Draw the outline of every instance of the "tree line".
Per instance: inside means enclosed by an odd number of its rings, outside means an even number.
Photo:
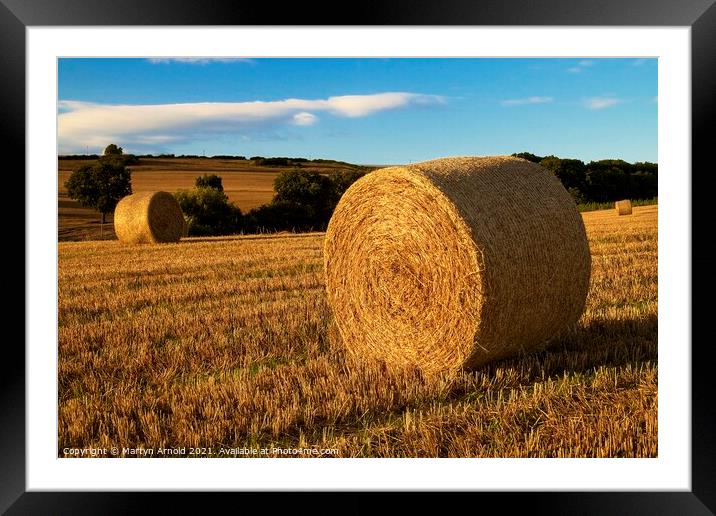
[[[291,169],[280,172],[274,182],[274,195],[272,201],[259,207],[244,213],[230,201],[224,192],[221,177],[214,174],[197,177],[194,190],[180,190],[175,195],[187,220],[189,236],[218,235],[236,233],[258,233],[282,231],[304,232],[325,230],[332,214],[340,198],[350,185],[365,174],[364,170],[347,169],[334,172],[327,176],[314,171]]]
[[[537,163],[556,175],[578,204],[611,202],[626,198],[634,200],[645,199],[650,199],[658,196],[658,164],[649,162],[641,162],[631,163],[618,159],[607,159],[585,163],[581,160],[561,158],[553,155],[542,157],[526,152],[512,154],[512,155]]]
[[[301,164],[310,161],[342,164],[331,160],[309,160],[302,158],[267,158],[255,156],[251,160],[270,166],[286,166],[291,167],[280,172],[274,182],[274,195],[271,202],[244,213],[230,201],[224,191],[221,177],[211,173],[196,178],[194,190],[179,190],[175,195],[187,220],[189,236],[286,231],[300,232],[325,230],[339,200],[349,186],[372,169],[344,163],[345,168],[339,168],[327,175],[311,170],[301,169]],[[575,159],[566,159],[551,155],[542,157],[526,152],[512,154],[539,164],[559,179],[578,204],[603,203],[625,198],[636,200],[657,197],[658,164],[647,162],[630,163],[616,159],[585,162]],[[111,143],[94,163],[80,165],[65,183],[69,196],[79,201],[81,205],[95,209],[101,213],[103,224],[107,213],[112,213],[121,198],[132,193],[130,165],[138,162],[136,155],[124,154],[121,148]]]
[[[360,166],[341,161],[325,159],[311,159],[299,157],[272,157],[254,156],[248,157],[241,155],[226,155],[222,154],[209,156],[193,154],[182,154],[178,155],[171,153],[152,154],[151,153],[138,155],[130,154],[122,154],[128,160],[128,164],[138,164],[140,159],[204,159],[219,160],[252,161],[254,165],[260,166],[277,167],[283,167],[292,166],[296,167],[309,166],[312,164],[329,164],[340,165],[350,168],[363,168]],[[57,156],[59,160],[88,161],[95,161],[102,158],[106,155],[106,151],[102,155],[94,154],[66,154]]]

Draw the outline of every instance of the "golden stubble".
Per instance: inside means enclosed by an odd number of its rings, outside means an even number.
[[[59,243],[58,314],[59,447],[149,447],[192,446],[217,447],[300,447],[335,448],[339,457],[652,457],[657,456],[657,206],[636,207],[631,217],[619,217],[613,209],[583,214],[592,256],[592,277],[585,311],[575,329],[560,335],[548,350],[519,356],[455,376],[428,379],[415,370],[394,371],[358,361],[346,353],[326,301],[322,258],[323,234],[192,238],[174,244],[131,246],[116,241]]]

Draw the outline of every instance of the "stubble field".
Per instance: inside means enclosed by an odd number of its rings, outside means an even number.
[[[593,258],[592,280],[586,310],[577,327],[558,338],[548,350],[511,359],[453,378],[428,382],[417,372],[396,373],[358,363],[345,353],[324,294],[321,247],[324,234],[191,238],[175,244],[132,246],[115,241],[59,242],[58,316],[59,320],[58,444],[60,457],[64,448],[109,447],[144,449],[199,447],[201,456],[236,456],[236,449],[269,449],[267,456],[287,456],[278,449],[319,449],[326,457],[656,457],[657,446],[657,206],[636,207],[632,216],[618,217],[613,210],[583,213]]]

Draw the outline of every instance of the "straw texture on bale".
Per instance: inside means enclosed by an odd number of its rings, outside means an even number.
[[[448,158],[374,171],[354,183],[342,197],[327,227],[324,250],[327,295],[346,348],[359,358],[383,360],[388,366],[419,367],[426,375],[479,366],[494,360],[540,348],[556,333],[578,320],[584,307],[590,279],[591,259],[584,226],[573,199],[553,174],[526,160],[501,156],[484,158]]]
[[[632,214],[632,206],[630,200],[621,200],[616,202],[615,203],[615,208],[619,216],[620,215],[628,215]]]
[[[119,240],[130,243],[162,243],[179,241],[183,234],[185,222],[181,209],[174,196],[167,192],[161,191],[157,192],[145,192],[129,195],[120,200],[115,210],[114,219],[115,232]]]

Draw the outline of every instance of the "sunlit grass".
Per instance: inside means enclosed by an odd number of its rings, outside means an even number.
[[[504,361],[449,379],[427,382],[416,372],[395,373],[351,361],[345,354],[325,299],[322,268],[322,234],[188,239],[177,244],[130,246],[116,241],[59,243],[59,447],[211,447],[214,456],[220,447],[312,447],[337,449],[337,456],[484,457],[654,457],[657,450],[657,206],[636,207],[633,215],[618,217],[613,210],[583,213],[593,256],[592,284],[585,313],[576,329],[560,337],[545,351]]]

